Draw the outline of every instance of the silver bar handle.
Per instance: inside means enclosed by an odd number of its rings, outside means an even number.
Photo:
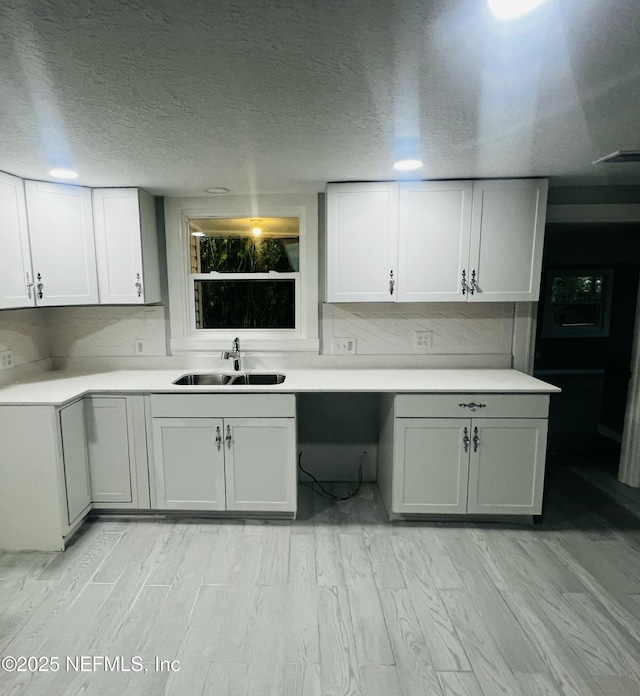
[[[478,287],[476,276],[476,272],[474,268],[471,274],[471,278],[469,286],[469,291],[471,295],[474,295]]]
[[[43,293],[44,285],[42,281],[42,277],[40,273],[39,274],[38,272],[37,277],[38,282],[36,286],[39,299],[43,299]]]
[[[142,293],[142,286],[140,273],[136,273],[136,281],[134,285],[137,291],[138,298],[139,297],[141,297]]]
[[[478,447],[480,443],[480,440],[478,432],[478,427],[475,427],[474,429],[473,442],[474,452],[477,452]]]
[[[461,282],[461,291],[463,295],[465,295],[468,289],[466,278],[466,271],[464,270],[462,271]]]
[[[485,408],[487,404],[471,402],[469,403],[461,403],[460,402],[459,407],[468,408],[471,410],[470,411],[474,412],[478,409]]]
[[[469,447],[470,441],[468,428],[466,427],[465,426],[463,433],[463,439],[464,451],[467,452],[469,451]]]
[[[221,449],[222,439],[221,430],[219,426],[217,426],[216,429],[216,435],[215,442],[216,440],[217,449],[219,450]]]
[[[389,289],[390,296],[394,294],[394,285],[395,287],[394,273],[392,269],[390,272]]]
[[[227,443],[228,448],[230,448],[232,443],[232,437],[231,432],[230,425],[226,425],[226,434],[225,438]]]

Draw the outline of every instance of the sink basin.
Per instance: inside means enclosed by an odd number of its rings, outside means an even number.
[[[235,379],[234,375],[215,373],[202,373],[200,374],[187,374],[174,381],[173,384],[180,385],[202,385],[217,386],[229,384]]]
[[[235,377],[232,383],[234,385],[267,385],[280,384],[285,381],[285,375],[276,373],[264,373],[260,374],[256,373],[247,373],[249,374],[239,375]]]
[[[190,373],[182,376],[173,382],[173,384],[180,385],[207,386],[214,386],[255,385],[267,385],[280,384],[285,381],[285,375],[276,373],[251,373],[247,374],[233,375],[218,373]]]

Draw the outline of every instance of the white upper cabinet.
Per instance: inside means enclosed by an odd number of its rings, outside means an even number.
[[[327,219],[327,302],[440,302],[537,301],[539,290],[548,183],[546,179],[525,180],[453,181],[396,183],[328,184],[326,201]]]
[[[35,295],[33,287],[33,276],[31,267],[24,186],[22,179],[0,172],[0,308],[9,308],[35,306]]]
[[[98,290],[91,199],[91,190],[87,188],[26,180],[25,185],[33,270],[35,276],[36,304],[42,306],[98,304]]]
[[[381,302],[394,300],[397,258],[397,187],[395,183],[381,182],[377,183],[328,184],[326,189],[327,217],[327,252],[326,297],[328,302]]]
[[[473,181],[444,181],[440,182],[414,182],[399,184],[399,216],[397,302],[417,302],[436,301],[440,302],[465,301],[465,297],[461,292],[461,277],[469,259]]]
[[[548,180],[532,179],[528,180],[500,180],[478,181],[474,183],[470,262],[468,269],[468,283],[475,283],[475,292],[468,294],[469,301],[538,301],[539,294],[548,186]]]
[[[160,284],[156,219],[154,197],[142,190],[133,188],[93,189],[93,209],[100,304],[140,304],[160,301]]]

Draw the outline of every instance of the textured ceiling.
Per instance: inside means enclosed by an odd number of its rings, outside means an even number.
[[[321,191],[327,181],[395,178],[391,165],[397,142],[415,138],[425,165],[420,178],[454,178],[550,176],[555,184],[640,184],[640,164],[591,165],[592,161],[615,150],[640,147],[640,0],[552,0],[523,20],[501,25],[492,19],[483,0],[180,0],[5,0],[0,4],[0,169],[25,177],[46,179],[52,165],[69,165],[82,172],[78,183],[89,185],[137,185],[162,195],[198,195],[211,186],[224,186],[236,193]]]

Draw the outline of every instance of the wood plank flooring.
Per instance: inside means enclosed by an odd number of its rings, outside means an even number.
[[[301,487],[300,513],[297,521],[121,520],[101,517],[88,522],[65,554],[0,553],[0,653],[5,669],[0,669],[0,693],[4,696],[121,694],[127,696],[479,696],[608,696],[640,694],[640,490],[628,489],[600,470],[562,469],[551,476],[543,525],[534,527],[523,524],[387,522],[375,485],[365,485],[355,499],[335,504]],[[12,671],[11,657],[40,658],[20,665],[25,669]]]

